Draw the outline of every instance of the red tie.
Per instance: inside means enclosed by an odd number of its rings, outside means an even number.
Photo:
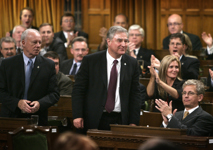
[[[106,111],[110,113],[114,109],[115,103],[115,95],[116,91],[117,79],[117,72],[116,65],[118,62],[119,61],[115,60],[112,62],[114,63],[112,69],[111,68],[110,80],[108,88],[107,99],[105,107]]]

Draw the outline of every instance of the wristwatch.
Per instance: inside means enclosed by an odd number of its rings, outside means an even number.
[[[173,114],[169,114],[166,116],[167,120],[170,120],[172,118]]]

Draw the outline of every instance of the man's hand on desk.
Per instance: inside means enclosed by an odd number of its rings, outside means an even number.
[[[76,128],[82,128],[80,129],[84,128],[84,122],[83,118],[77,118],[73,120],[73,123]]]

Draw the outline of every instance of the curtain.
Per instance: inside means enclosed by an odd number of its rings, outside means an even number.
[[[26,7],[30,7],[34,10],[35,16],[34,14],[33,26],[39,27],[42,23],[48,23],[52,24],[54,28],[54,32],[57,32],[61,30],[60,23],[60,19],[61,17],[64,13],[64,0],[0,0],[0,16],[1,20],[0,27],[0,38],[5,37],[6,33],[7,32],[13,29],[13,27],[20,24],[21,23],[20,18],[20,12],[22,8]]]

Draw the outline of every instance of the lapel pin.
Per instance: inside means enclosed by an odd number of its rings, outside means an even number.
[[[126,65],[126,63],[123,64]]]
[[[39,66],[36,67],[39,69]]]
[[[142,56],[139,57],[142,58]]]
[[[184,63],[181,64],[184,65]]]

